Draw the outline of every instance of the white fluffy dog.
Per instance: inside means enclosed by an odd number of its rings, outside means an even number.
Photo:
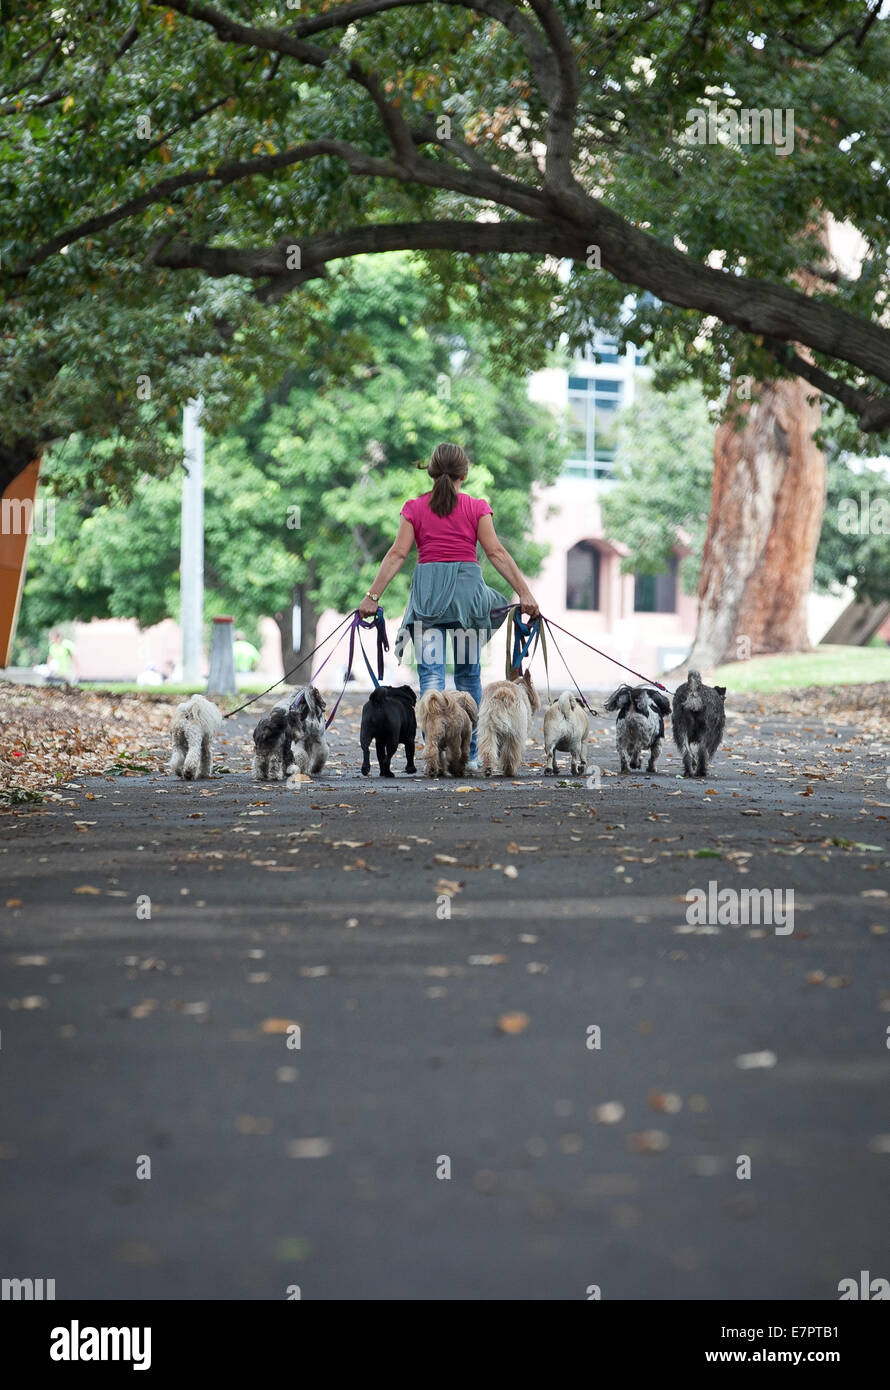
[[[567,691],[562,694],[547,707],[544,717],[545,775],[558,775],[557,752],[571,752],[571,772],[576,775],[584,772],[587,766],[586,751],[590,728],[587,712],[574,694]]]
[[[169,765],[169,771],[187,780],[211,777],[213,764],[211,746],[213,735],[218,732],[222,724],[222,715],[217,706],[197,693],[177,707],[171,732],[172,755]]]
[[[478,750],[484,776],[490,776],[494,772],[501,772],[504,776],[515,777],[522,759],[531,723],[532,714],[540,708],[540,702],[529,673],[488,685],[482,693],[478,724]]]

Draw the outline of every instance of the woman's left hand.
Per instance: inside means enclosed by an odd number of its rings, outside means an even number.
[[[359,605],[358,610],[360,616],[365,619],[375,618],[377,613],[378,606],[378,602],[366,596]]]

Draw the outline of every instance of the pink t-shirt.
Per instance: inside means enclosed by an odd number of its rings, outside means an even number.
[[[403,506],[401,514],[414,528],[418,554],[418,563],[447,562],[476,562],[477,531],[479,518],[493,513],[487,501],[460,492],[454,509],[449,516],[439,517],[431,511],[429,503],[431,492],[410,500]]]

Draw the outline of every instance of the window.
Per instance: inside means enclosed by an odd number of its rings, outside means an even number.
[[[669,569],[666,573],[654,575],[643,574],[634,577],[634,612],[671,613],[676,611],[676,590],[678,561],[672,558]]]
[[[578,463],[584,465],[581,471],[596,476],[610,475],[616,451],[616,417],[623,398],[623,382],[617,378],[569,376],[568,380],[569,440],[569,471],[576,471]]]
[[[599,610],[600,554],[596,546],[588,541],[581,541],[574,546],[567,552],[566,593],[566,607],[570,610]]]

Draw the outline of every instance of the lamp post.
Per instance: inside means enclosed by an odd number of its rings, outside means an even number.
[[[201,670],[204,582],[204,432],[200,422],[202,399],[198,398],[187,401],[183,416],[183,443],[184,465],[181,524],[180,598],[182,645],[182,676],[184,684],[197,685],[201,680]]]

